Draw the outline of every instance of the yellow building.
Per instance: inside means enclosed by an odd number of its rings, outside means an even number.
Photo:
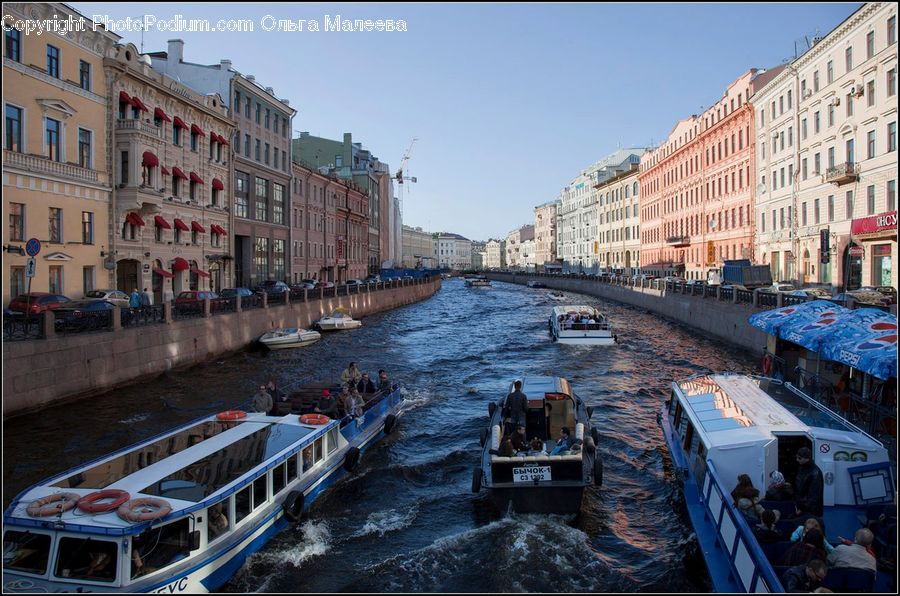
[[[79,299],[90,289],[114,287],[115,279],[104,267],[103,252],[109,236],[110,177],[108,171],[106,121],[108,96],[102,61],[120,38],[100,28],[95,33],[92,22],[62,3],[4,3],[4,33],[3,74],[4,134],[3,161],[3,213],[9,224],[3,228],[3,247],[22,248],[30,238],[37,238],[42,244],[30,286],[31,291],[52,292]],[[7,251],[4,256],[3,304],[27,289],[26,256]],[[56,23],[57,32],[17,30],[16,26],[28,19]],[[72,30],[61,36],[62,26]]]

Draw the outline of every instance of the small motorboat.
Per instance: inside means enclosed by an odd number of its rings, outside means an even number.
[[[311,344],[319,340],[321,336],[319,332],[307,329],[291,328],[278,328],[266,333],[259,338],[259,342],[272,350],[279,349],[299,347]]]
[[[361,327],[361,321],[355,320],[347,313],[343,309],[337,308],[331,314],[320,319],[317,324],[319,330],[324,331],[355,329]]]
[[[547,288],[546,284],[542,282],[534,280],[529,280],[527,283],[527,287],[532,288]]]
[[[563,301],[566,299],[564,293],[560,291],[552,291],[547,295],[550,299],[559,301]]]

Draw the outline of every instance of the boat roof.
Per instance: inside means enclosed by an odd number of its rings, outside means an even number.
[[[316,426],[301,424],[297,415],[275,417],[260,413],[249,413],[241,420],[221,422],[214,415],[197,420],[62,473],[21,493],[5,512],[5,523],[40,526],[58,519],[30,517],[26,512],[27,506],[36,499],[60,492],[72,492],[83,496],[98,490],[117,489],[127,491],[132,499],[142,497],[164,498],[173,508],[168,518],[174,518],[205,507],[236,491],[269,469],[339,425],[337,419],[326,425]],[[81,531],[108,534],[130,534],[147,524],[136,524],[120,519],[115,510],[94,515],[86,514],[76,508],[62,514],[60,519],[68,527],[76,526]]]
[[[805,399],[788,385],[757,377],[729,374],[697,376],[675,383],[685,398],[682,403],[710,448],[731,445],[747,444],[771,439],[773,433],[808,433],[818,437],[857,443],[861,447],[880,448],[880,443],[824,408]]]
[[[561,377],[547,376],[525,376],[521,378],[522,382],[522,391],[529,397],[536,399],[539,394],[556,393],[560,393],[569,396],[574,395],[567,380]]]
[[[553,311],[555,316],[570,314],[580,314],[584,313],[589,314],[600,314],[596,308],[588,305],[560,305],[554,307]]]

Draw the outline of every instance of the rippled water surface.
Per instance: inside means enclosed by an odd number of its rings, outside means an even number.
[[[335,380],[351,359],[373,374],[382,367],[405,386],[407,401],[399,429],[366,453],[355,476],[344,479],[313,503],[308,520],[276,536],[221,589],[226,592],[551,591],[709,591],[710,585],[675,484],[668,471],[668,456],[656,417],[672,380],[700,372],[727,370],[750,372],[754,363],[748,355],[641,310],[572,293],[571,302],[593,304],[608,314],[621,343],[611,347],[563,346],[550,342],[546,323],[554,304],[545,291],[498,282],[490,289],[465,288],[461,279],[452,279],[430,300],[364,319],[362,330],[327,334],[314,346],[270,353],[252,350],[191,370],[168,373],[152,381],[6,422],[4,430],[4,508],[19,491],[53,474],[202,415],[235,407],[272,375],[282,386],[299,379]],[[471,476],[480,456],[479,431],[487,422],[487,403],[504,393],[510,381],[526,373],[567,377],[578,394],[594,407],[593,420],[601,432],[599,451],[604,460],[604,486],[586,490],[581,514],[574,521],[554,516],[502,514],[491,509],[484,494],[471,494]]]

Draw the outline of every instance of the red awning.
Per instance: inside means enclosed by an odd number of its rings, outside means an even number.
[[[131,99],[131,104],[142,111],[149,112],[149,108],[141,101],[139,97],[133,95]]]
[[[209,273],[198,268],[191,268],[190,271],[202,277],[209,277]]]
[[[227,146],[229,145],[229,141],[225,137],[220,135],[219,138],[220,143]]]
[[[192,221],[191,225],[191,229],[194,231],[201,233],[205,233],[206,231],[204,227],[199,223],[196,221]]]
[[[175,217],[174,221],[175,227],[183,231],[190,231],[190,228],[180,219]]]
[[[159,162],[158,157],[150,151],[145,151],[143,154],[142,165],[150,167],[159,167]]]
[[[205,184],[205,183],[201,177],[194,172],[192,171],[190,174],[190,180],[196,183],[201,184]]]
[[[154,110],[154,115],[155,117],[167,122],[171,122],[171,120],[165,113],[161,108],[157,107]]]
[[[170,225],[161,215],[156,215],[154,219],[156,226],[162,228],[167,229],[171,229]]]
[[[212,131],[211,130],[209,134],[211,142],[212,141],[216,141],[215,142],[221,143],[221,137],[219,137],[219,135]]]
[[[189,263],[184,259],[180,257],[176,257],[172,263],[172,271],[179,271],[188,270],[190,267]],[[175,219],[176,223],[181,220]]]
[[[224,190],[224,185],[221,180],[217,179],[219,178],[214,178],[212,182],[212,188],[215,190]]]
[[[132,100],[130,96],[123,90],[121,90],[119,96],[119,101],[122,102],[130,104],[132,103]]]
[[[190,128],[183,120],[176,116],[174,118],[174,126],[186,129]]]
[[[170,174],[170,172],[165,166],[161,167],[161,172],[163,176],[169,176]]]
[[[202,130],[197,124],[192,124],[191,127],[191,132],[199,135],[204,137],[207,135]]]
[[[212,231],[218,235],[227,235],[227,233],[224,228],[216,224],[213,224],[210,226]]]
[[[171,272],[161,269],[157,268],[153,268],[153,273],[157,274],[165,278],[173,278],[174,276]]]
[[[146,224],[143,220],[138,214],[133,212],[129,212],[126,216],[126,221],[131,224],[137,226],[143,226]]]
[[[174,176],[178,177],[185,180],[188,180],[188,176],[184,174],[184,173],[181,169],[177,167],[173,167],[172,171]]]

